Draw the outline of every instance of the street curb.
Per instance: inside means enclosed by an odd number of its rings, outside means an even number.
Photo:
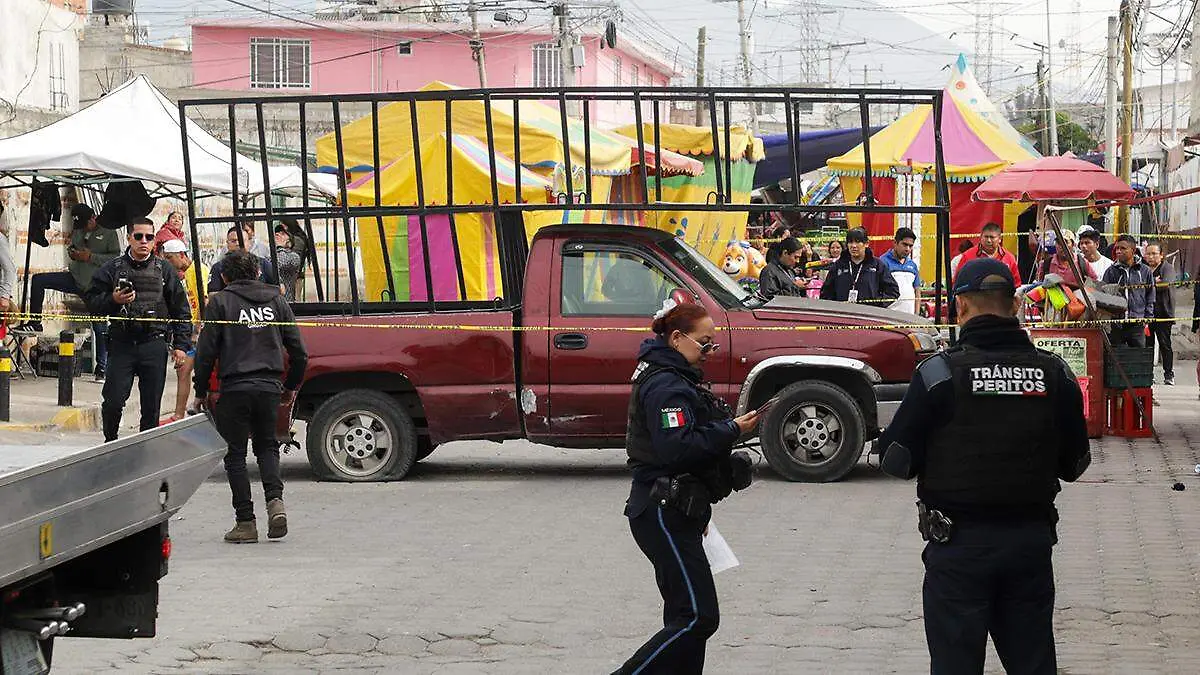
[[[49,425],[64,431],[87,432],[97,431],[99,427],[99,405],[94,405],[85,407],[73,407],[62,409],[55,414]]]
[[[0,431],[25,432],[42,432],[52,430],[55,425],[51,423],[9,423],[0,423]]]

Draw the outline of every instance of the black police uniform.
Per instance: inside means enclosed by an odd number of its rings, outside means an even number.
[[[90,311],[97,315],[112,317],[109,333],[109,358],[101,408],[105,441],[117,439],[122,412],[132,389],[134,376],[138,378],[141,414],[140,430],[152,429],[158,425],[169,347],[188,352],[191,348],[191,315],[185,290],[172,266],[154,255],[143,261],[132,260],[127,249],[124,254],[104,264],[95,274],[85,297]],[[126,306],[113,302],[112,294],[120,278],[128,279],[136,292],[135,300]]]
[[[664,603],[663,626],[616,673],[646,675],[659,672],[681,675],[703,672],[706,641],[719,628],[718,600],[711,570],[701,541],[711,515],[711,504],[728,492],[707,478],[729,466],[731,448],[741,435],[728,406],[700,386],[701,373],[659,337],[642,343],[629,410],[629,425],[626,444],[634,480],[625,510],[635,541],[654,566],[656,579]]]
[[[925,623],[932,673],[983,673],[988,633],[1007,672],[1026,674],[1057,672],[1052,626],[1054,590],[1051,550],[1057,541],[1055,500],[1060,480],[1073,481],[1087,468],[1090,456],[1080,389],[1066,364],[1054,354],[1036,349],[1016,319],[985,314],[965,323],[957,346],[922,362],[894,419],[880,438],[883,471],[904,478],[918,477],[918,498],[931,513],[921,515],[923,533],[929,542],[922,555],[926,570],[923,593]]]

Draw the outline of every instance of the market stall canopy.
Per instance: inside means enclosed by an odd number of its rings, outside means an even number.
[[[862,141],[862,131],[858,127],[851,129],[837,129],[802,132],[796,135],[798,146],[798,171],[801,175],[825,166],[828,160],[851,150]],[[755,166],[754,187],[758,188],[775,184],[792,177],[792,167],[787,134],[773,134],[762,137],[766,157]],[[870,133],[875,133],[885,128],[881,126],[871,128]]]
[[[1004,135],[998,128],[958,101],[947,91],[943,91],[942,122],[943,153],[949,182],[979,182],[997,173],[1009,165],[1034,159],[1037,155]],[[921,105],[870,138],[871,170],[874,176],[894,176],[898,171],[907,172],[910,164],[913,172],[932,174],[935,164],[934,123],[931,105]],[[864,150],[861,144],[849,152],[830,160],[827,165],[833,173],[845,176],[864,176]]]
[[[585,154],[589,154],[593,175],[626,175],[635,163],[627,140],[594,128],[590,129],[590,152],[584,152],[585,127],[580,119],[568,118],[567,129],[568,141],[563,140],[561,117],[557,109],[537,101],[522,101],[519,106],[520,128],[520,162],[527,167],[555,169],[564,163],[564,149],[568,150],[573,170],[581,170],[585,165]],[[382,165],[411,154],[413,128],[410,104],[405,101],[387,104],[378,108],[379,157]],[[374,170],[374,126],[369,115],[342,126],[343,166],[351,173]],[[482,97],[457,99],[451,102],[451,132],[455,135],[472,136],[487,145],[486,108]],[[514,139],[518,136],[513,101],[494,100],[491,105],[493,142],[497,153],[516,158]],[[415,107],[421,137],[447,132],[445,101],[418,101]],[[317,163],[320,170],[336,172],[339,165],[335,133],[331,132],[316,140]],[[420,91],[444,91],[460,89],[442,82],[431,82]]]
[[[960,54],[951,69],[951,77],[945,88],[960,104],[976,113],[999,130],[1002,135],[1024,148],[1034,157],[1041,156],[1030,141],[1017,130],[994,104],[979,84],[970,67],[964,54]]]
[[[80,111],[37,130],[0,140],[0,185],[22,184],[18,177],[38,177],[75,185],[98,185],[118,180],[139,179],[147,183],[149,193],[159,196],[177,194],[185,182],[183,154],[177,106],[164,96],[144,75],[138,75]],[[193,188],[198,192],[224,195],[232,193],[231,153],[228,146],[190,120],[188,124],[188,150]],[[237,191],[244,195],[263,193],[261,164],[239,154],[237,158]],[[270,167],[272,186],[284,191],[300,191],[299,170],[286,167]],[[330,188],[327,179],[310,180],[310,188],[324,193]]]
[[[663,149],[689,156],[707,156],[713,154],[714,146],[711,129],[706,127],[677,124],[659,124],[659,143]],[[754,137],[746,128],[736,125],[729,128],[729,142],[726,148],[723,128],[718,130],[722,162],[729,158],[735,161],[745,159],[751,162],[759,162],[765,158],[763,139]],[[616,133],[630,139],[636,139],[637,127],[634,123],[612,130]],[[654,126],[646,122],[643,126],[643,141],[649,147],[654,142]]]
[[[1069,157],[1047,157],[1036,160],[1015,164],[980,185],[973,193],[972,198],[976,201],[1036,201],[1059,200],[1116,200],[1130,198],[1135,191],[1115,176],[1092,163]]]

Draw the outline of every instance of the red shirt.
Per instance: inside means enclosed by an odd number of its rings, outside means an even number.
[[[1020,286],[1022,282],[1016,257],[1001,246],[997,249],[996,253],[991,256],[1005,264],[1009,269],[1013,277],[1015,286]],[[962,256],[957,266],[953,271],[952,276],[952,280],[957,277],[958,272],[967,261],[978,258],[988,257],[988,254],[979,246],[965,252]]]
[[[186,240],[185,234],[181,228],[176,228],[168,223],[164,223],[155,235],[154,242],[154,248],[155,252],[161,254],[162,247],[165,242],[172,239],[177,239]]]

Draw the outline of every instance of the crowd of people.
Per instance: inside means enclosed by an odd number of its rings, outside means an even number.
[[[246,466],[247,443],[252,439],[264,489],[269,539],[287,534],[276,427],[281,404],[291,406],[307,365],[307,354],[289,304],[303,285],[303,269],[309,243],[295,220],[283,220],[272,230],[276,249],[256,238],[254,222],[244,222],[228,228],[225,253],[207,271],[195,263],[182,213],[171,212],[159,228],[146,217],[133,218],[125,226],[124,246],[116,229],[100,226],[93,208],[77,203],[71,210],[67,271],[36,273],[30,278],[29,320],[14,329],[31,336],[41,332],[46,290],[54,290],[81,298],[90,317],[105,317],[92,323],[95,346],[95,378],[103,384],[101,410],[104,441],[117,440],[126,405],[136,381],[140,406],[139,430],[145,431],[208,409],[229,448],[225,462],[233,499],[235,525],[224,538],[233,544],[259,541]],[[11,311],[16,274],[6,240],[0,240],[0,311]],[[169,364],[176,370],[176,401],[168,417],[160,415]],[[199,288],[204,288],[208,299],[202,311]]]

